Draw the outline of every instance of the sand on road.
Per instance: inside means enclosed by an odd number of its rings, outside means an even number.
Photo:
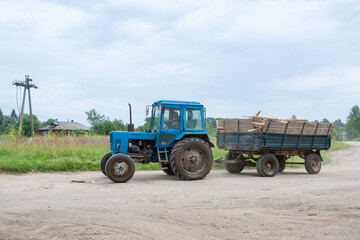
[[[0,174],[0,239],[298,239],[302,238],[323,239],[360,239],[360,143],[350,143],[350,148],[332,153],[333,163],[323,167],[320,173],[316,175],[307,174],[304,168],[288,169],[272,178],[259,177],[254,169],[245,170],[239,174],[230,174],[223,170],[213,171],[203,180],[195,181],[182,181],[158,171],[138,171],[129,182],[124,184],[114,184],[100,172],[60,173],[37,173],[20,175]]]

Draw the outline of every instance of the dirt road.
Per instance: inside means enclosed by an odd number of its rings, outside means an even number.
[[[302,238],[321,239],[360,239],[360,143],[351,143],[351,148],[333,153],[334,163],[323,167],[319,175],[310,175],[303,169],[286,170],[272,178],[258,177],[255,170],[246,170],[239,174],[230,174],[225,171],[213,171],[202,181],[180,181],[161,172],[149,171],[136,172],[134,177],[126,184],[114,184],[99,172],[73,173],[34,174],[16,175],[0,174],[0,239],[186,239],[298,239]]]

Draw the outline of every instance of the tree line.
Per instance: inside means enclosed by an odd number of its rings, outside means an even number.
[[[356,140],[360,141],[360,110],[357,104],[351,108],[351,109],[347,118],[347,122],[343,123],[340,119],[333,121],[334,127],[332,133],[333,138],[338,141],[349,140]],[[95,135],[109,135],[110,131],[127,131],[127,124],[119,119],[115,119],[112,121],[106,116],[98,112],[94,109],[89,110],[91,111],[85,112],[87,119],[91,126],[90,134]],[[14,109],[13,109],[9,115],[4,115],[0,107],[0,135],[16,135],[18,131],[19,121],[19,117]],[[222,120],[225,118],[216,118],[208,117],[206,120],[206,131],[211,136],[216,136],[216,120]],[[23,120],[22,135],[25,136],[31,136],[30,118],[29,114],[24,114]],[[35,131],[54,122],[55,120],[51,118],[44,122],[40,122],[36,115],[33,115],[34,129]],[[150,125],[150,118],[148,117],[144,119],[144,124],[136,128],[135,131],[142,132],[149,129]],[[325,118],[319,121],[315,119],[315,122],[331,123],[328,119]],[[296,116],[292,114],[291,119],[296,119]]]

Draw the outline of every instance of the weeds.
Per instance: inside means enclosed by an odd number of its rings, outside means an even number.
[[[0,172],[22,173],[33,172],[48,172],[67,171],[71,172],[78,171],[98,171],[101,157],[109,151],[109,137],[98,136],[84,137],[62,136],[39,136],[41,137],[28,138],[0,137]],[[331,149],[323,154],[324,164],[331,162],[327,153],[346,148],[350,145],[340,142],[333,142]],[[136,163],[136,170],[160,170],[159,163],[152,163],[146,164]],[[224,159],[228,151],[216,148],[212,148],[214,160],[220,159]],[[223,163],[214,163],[213,169],[223,169]],[[288,161],[304,161],[300,158],[294,157]],[[215,143],[215,138],[211,140]]]

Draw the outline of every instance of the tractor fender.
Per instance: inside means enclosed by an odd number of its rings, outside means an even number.
[[[184,132],[180,134],[174,139],[177,141],[184,139],[182,138],[195,137],[200,138],[207,142],[211,148],[216,146],[212,143],[210,138],[207,133],[201,132],[194,132],[188,133]]]

